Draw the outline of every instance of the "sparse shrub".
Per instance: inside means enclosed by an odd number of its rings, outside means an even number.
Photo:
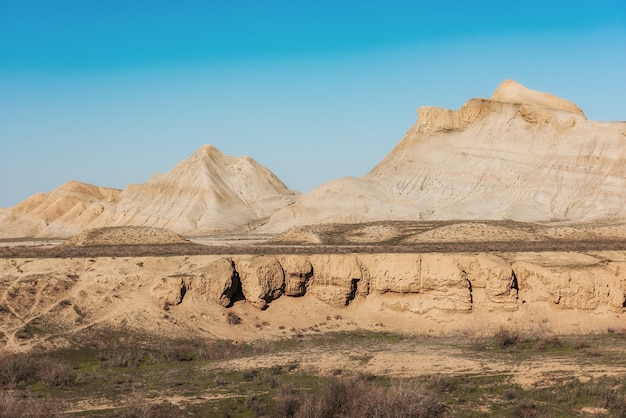
[[[98,353],[97,358],[101,367],[130,368],[136,368],[138,367],[143,356],[144,356],[144,352],[140,350],[139,351],[135,350],[127,349],[114,348],[112,349]]]
[[[510,401],[518,398],[518,394],[517,391],[511,388],[507,388],[504,392],[503,394],[503,398]]]
[[[532,401],[528,400],[521,400],[514,410],[513,413],[515,417],[522,417],[524,418],[537,416],[538,412],[535,405]]]
[[[24,386],[36,381],[40,381],[44,385],[49,387],[58,386],[65,386],[74,382],[76,377],[69,364],[59,361],[47,358],[35,358],[20,354],[16,354],[0,353],[0,388],[9,389],[13,389]]]
[[[549,347],[560,347],[564,344],[559,337],[555,335],[550,335],[544,336],[536,340],[535,347],[537,350],[541,350],[545,349]]]
[[[343,372],[343,370],[341,369],[333,369],[331,373],[334,376],[338,376],[342,374]]]
[[[289,418],[294,416],[298,411],[301,404],[301,400],[292,384],[286,384],[279,387],[278,399],[275,405],[275,410],[274,416],[281,417]]]
[[[217,376],[214,380],[215,387],[216,386],[224,386],[229,383],[228,382],[226,379],[221,376]]]
[[[0,418],[14,418],[18,417],[33,418],[50,418],[62,416],[59,406],[49,399],[35,400],[31,398],[23,399],[17,399],[7,392],[0,392]]]
[[[71,366],[67,363],[50,360],[46,360],[44,364],[41,364],[39,372],[39,378],[43,385],[49,387],[64,386],[68,386],[76,381],[76,376],[73,371]]]
[[[346,379],[332,378],[323,385],[319,393],[304,395],[297,410],[292,416],[300,418],[309,417],[387,417],[404,417],[408,418],[439,417],[443,415],[446,407],[420,386],[406,382],[387,388],[381,387],[361,379]]]
[[[273,365],[269,370],[274,376],[281,375],[283,374],[283,366],[279,365]]]
[[[273,373],[272,369],[269,369],[264,372],[265,373],[259,374],[255,377],[255,381],[266,385],[271,388],[276,388],[279,386],[280,382],[278,378],[276,377],[277,375]]]
[[[290,372],[291,372],[297,369],[300,365],[298,361],[292,361],[286,365],[287,370]]]
[[[580,337],[576,339],[572,345],[572,349],[573,348],[577,350],[581,350],[590,348],[591,346],[590,342],[584,337]]]
[[[433,388],[439,392],[448,392],[454,389],[454,384],[453,380],[450,376],[442,374],[438,374],[431,376],[430,381]]]
[[[246,399],[245,404],[246,408],[250,409],[255,417],[265,416],[268,408],[265,400],[258,396],[251,396]]]
[[[623,417],[626,416],[626,396],[622,393],[618,392],[615,388],[605,388],[603,396],[606,408],[617,416]]]
[[[12,418],[17,417],[24,416],[25,405],[23,401],[14,398],[10,393],[4,392],[0,392],[0,418]]]
[[[9,354],[5,352],[0,352],[0,387],[7,389],[14,389],[20,385],[29,383],[33,381],[37,378],[37,371],[32,361],[24,356],[21,355]]]
[[[242,371],[242,375],[243,379],[247,381],[251,381],[257,376],[258,372],[258,370],[254,369],[250,369]]]
[[[237,325],[241,324],[242,320],[238,315],[233,312],[229,312],[227,315],[227,320],[230,325]]]
[[[598,357],[602,356],[602,351],[598,348],[585,348],[587,349],[582,350],[587,354],[594,357]]]
[[[503,326],[502,326],[495,332],[494,337],[495,341],[498,347],[502,348],[506,348],[518,344],[521,340],[521,336],[517,331],[513,331]]]

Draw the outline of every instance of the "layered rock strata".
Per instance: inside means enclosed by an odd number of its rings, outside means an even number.
[[[571,312],[571,319],[578,318],[587,328],[600,326],[609,318],[622,322],[626,303],[626,254],[621,252],[586,255],[566,253],[472,254],[348,254],[344,255],[218,256],[69,259],[0,259],[0,341],[15,346],[28,341],[54,341],[54,336],[67,335],[95,325],[150,330],[155,333],[175,333],[177,328],[193,329],[199,327],[211,334],[221,315],[234,308],[248,305],[261,315],[279,308],[281,299],[291,299],[313,317],[319,308],[314,301],[322,301],[328,308],[321,312],[336,312],[345,315],[364,309],[370,321],[386,317],[393,312],[402,315],[405,328],[414,320],[416,326],[434,315],[444,322],[447,315],[464,315],[457,324],[460,329],[474,316],[498,322],[506,315],[516,315],[521,322],[526,313],[540,311],[549,319],[561,312]],[[201,326],[196,322],[200,316],[208,316]],[[291,323],[307,320],[293,317]],[[556,331],[571,332],[570,326]],[[276,312],[278,316],[291,314]]]
[[[417,121],[400,142],[381,162],[362,178],[349,177],[331,181],[302,196],[295,204],[282,208],[272,216],[264,230],[280,232],[295,226],[325,223],[355,223],[391,220],[498,220],[507,219],[520,221],[583,220],[626,217],[626,122],[598,122],[587,120],[582,110],[571,102],[546,93],[533,91],[511,80],[502,83],[489,99],[470,99],[458,111],[433,107],[419,107]]]

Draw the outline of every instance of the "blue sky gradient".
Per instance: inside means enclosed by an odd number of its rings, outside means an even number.
[[[424,104],[456,109],[471,97],[489,97],[503,79],[514,79],[528,87],[549,92],[575,102],[594,120],[626,120],[626,4],[623,0],[586,2],[531,0],[521,3],[494,1],[346,1],[342,2],[244,1],[28,1],[0,0],[0,207],[9,207],[37,192],[47,192],[72,179],[120,189],[132,183],[147,181],[154,172],[165,172],[207,142],[229,155],[249,155],[276,173],[289,187],[305,192],[336,177],[364,175],[392,149],[416,120],[415,108]]]

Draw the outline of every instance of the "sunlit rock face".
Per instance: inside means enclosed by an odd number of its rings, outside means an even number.
[[[504,81],[490,99],[472,99],[456,111],[432,107],[421,107],[418,111],[418,120],[398,145],[372,170],[362,178],[345,178],[332,181],[302,196],[296,204],[283,208],[271,217],[267,230],[280,231],[292,226],[333,222],[351,223],[384,220],[503,219],[534,221],[562,219],[583,220],[626,216],[626,122],[596,122],[587,120],[582,110],[572,103],[549,94],[530,90],[513,81]]]

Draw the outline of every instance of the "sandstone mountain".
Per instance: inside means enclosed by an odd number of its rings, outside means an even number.
[[[14,207],[0,211],[0,237],[6,238],[27,237],[69,237],[85,229],[109,226],[139,226],[167,228],[179,234],[196,235],[253,228],[281,207],[294,202],[300,194],[290,190],[270,171],[249,157],[232,157],[224,155],[213,146],[204,145],[188,159],[181,162],[168,173],[154,175],[147,183],[132,185],[123,190],[108,189],[76,182],[67,183],[51,192],[32,196]]]
[[[75,181],[71,181],[48,193],[39,193],[28,198],[12,208],[4,209],[0,213],[0,238],[32,237],[45,236],[59,236],[66,237],[75,234],[86,227],[104,212],[105,208],[118,203],[121,191],[116,189],[100,187]]]
[[[188,159],[181,162],[167,174],[156,174],[147,183],[128,186],[120,195],[120,202],[93,222],[92,227],[133,225],[166,228],[180,234],[194,235],[237,230],[243,228],[253,228],[255,224],[264,220],[280,208],[294,202],[299,194],[288,189],[272,172],[249,157],[231,157],[223,154],[213,146],[204,145]]]
[[[584,220],[626,216],[626,122],[603,123],[587,120],[582,110],[572,103],[549,94],[530,90],[513,81],[504,81],[490,99],[471,99],[456,111],[432,107],[418,108],[418,121],[386,158],[362,178],[344,178],[332,181],[302,196],[296,204],[279,210],[264,228],[268,231],[282,231],[292,226],[332,222],[349,223],[385,220],[508,219],[523,221],[564,220]]]

